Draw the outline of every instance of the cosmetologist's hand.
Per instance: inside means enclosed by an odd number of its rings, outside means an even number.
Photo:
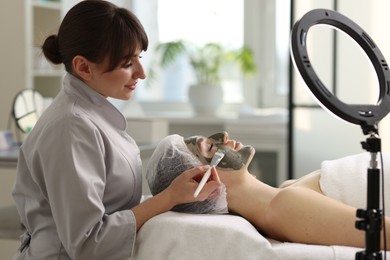
[[[210,166],[203,166],[195,167],[186,171],[174,179],[168,188],[167,188],[170,192],[175,205],[179,204],[188,203],[196,201],[202,201],[208,198],[216,189],[220,187],[221,183],[215,167],[212,167],[211,174],[209,179],[199,194],[195,199],[193,195],[198,186],[201,179]]]

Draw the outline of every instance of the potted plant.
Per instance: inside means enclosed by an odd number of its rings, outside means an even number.
[[[223,48],[219,43],[208,43],[200,47],[188,42],[181,40],[176,41],[166,42],[157,44],[156,51],[159,56],[159,65],[164,68],[175,62],[178,57],[185,55],[188,57],[189,63],[193,69],[196,77],[197,83],[189,87],[189,100],[197,114],[208,115],[216,113],[218,108],[223,102],[223,95],[221,83],[221,70],[224,65],[229,64],[236,64],[244,75],[255,73],[257,71],[257,67],[254,61],[253,55],[250,49],[245,47],[231,50]],[[206,97],[211,97],[212,101],[206,100]]]

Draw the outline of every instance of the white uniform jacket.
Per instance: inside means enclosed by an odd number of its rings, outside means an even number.
[[[125,259],[130,257],[136,237],[136,220],[130,208],[140,203],[142,182],[142,166],[139,149],[135,142],[126,132],[126,121],[122,114],[105,98],[90,88],[74,76],[67,74],[64,80],[64,86],[52,103],[45,111],[22,146],[18,160],[17,179],[12,193],[23,224],[28,231],[22,237],[22,247],[17,251],[16,259],[94,259]]]

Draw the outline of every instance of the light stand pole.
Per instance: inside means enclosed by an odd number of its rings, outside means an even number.
[[[361,251],[356,253],[356,260],[373,259],[382,259],[382,254],[380,250],[380,232],[382,228],[383,212],[380,208],[380,170],[377,166],[377,153],[381,151],[381,141],[376,132],[373,131],[368,134],[370,135],[366,140],[366,142],[361,142],[363,149],[367,150],[370,153],[371,157],[367,171],[367,209],[358,209],[356,215],[360,219],[356,221],[355,225],[357,229],[366,231],[365,235],[366,251]]]

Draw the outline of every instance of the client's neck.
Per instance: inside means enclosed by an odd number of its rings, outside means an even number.
[[[226,186],[227,198],[229,211],[236,213],[243,216],[248,220],[253,223],[259,224],[259,222],[263,222],[262,218],[270,202],[277,193],[279,189],[266,184],[255,178],[247,169],[245,169],[238,171],[218,171],[221,180]]]

